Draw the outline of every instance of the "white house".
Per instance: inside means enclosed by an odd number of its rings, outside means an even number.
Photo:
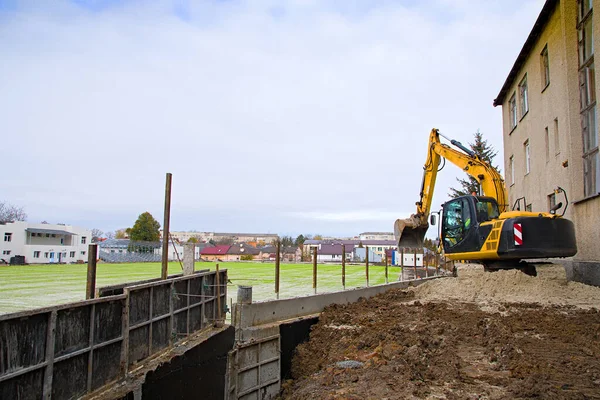
[[[8,262],[12,256],[24,256],[26,263],[34,264],[57,263],[67,263],[87,261],[88,257],[87,250],[92,238],[91,230],[68,225],[52,224],[37,224],[26,222],[14,222],[12,223],[0,224],[0,258]]]

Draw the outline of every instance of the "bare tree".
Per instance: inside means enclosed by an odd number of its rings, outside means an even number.
[[[104,233],[104,232],[99,229],[95,228],[94,228],[91,230],[92,234],[92,241],[93,243],[97,243]]]
[[[25,212],[23,207],[19,207],[8,203],[4,201],[0,201],[0,223],[5,223],[19,221],[24,221],[27,219],[27,215]]]
[[[106,232],[105,237],[106,235],[107,239],[113,239],[115,237],[115,233],[113,232]]]

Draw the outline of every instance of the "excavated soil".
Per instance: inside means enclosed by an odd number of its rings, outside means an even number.
[[[538,278],[532,278],[518,271],[504,271],[484,273],[482,267],[469,265],[459,268],[458,278],[443,278],[406,290],[394,290],[370,299],[347,305],[335,305],[327,308],[311,331],[310,340],[297,348],[292,367],[293,380],[283,382],[282,399],[600,399],[600,311],[600,289],[566,281],[562,267],[552,266],[538,267]]]

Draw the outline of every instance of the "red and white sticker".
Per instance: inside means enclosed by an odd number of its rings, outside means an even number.
[[[523,244],[522,225],[521,223],[515,223],[514,226],[514,245],[519,246]]]

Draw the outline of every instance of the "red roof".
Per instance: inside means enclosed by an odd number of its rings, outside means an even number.
[[[231,247],[227,245],[218,245],[220,246],[210,247],[206,247],[202,249],[200,254],[203,255],[225,255],[229,249]]]

